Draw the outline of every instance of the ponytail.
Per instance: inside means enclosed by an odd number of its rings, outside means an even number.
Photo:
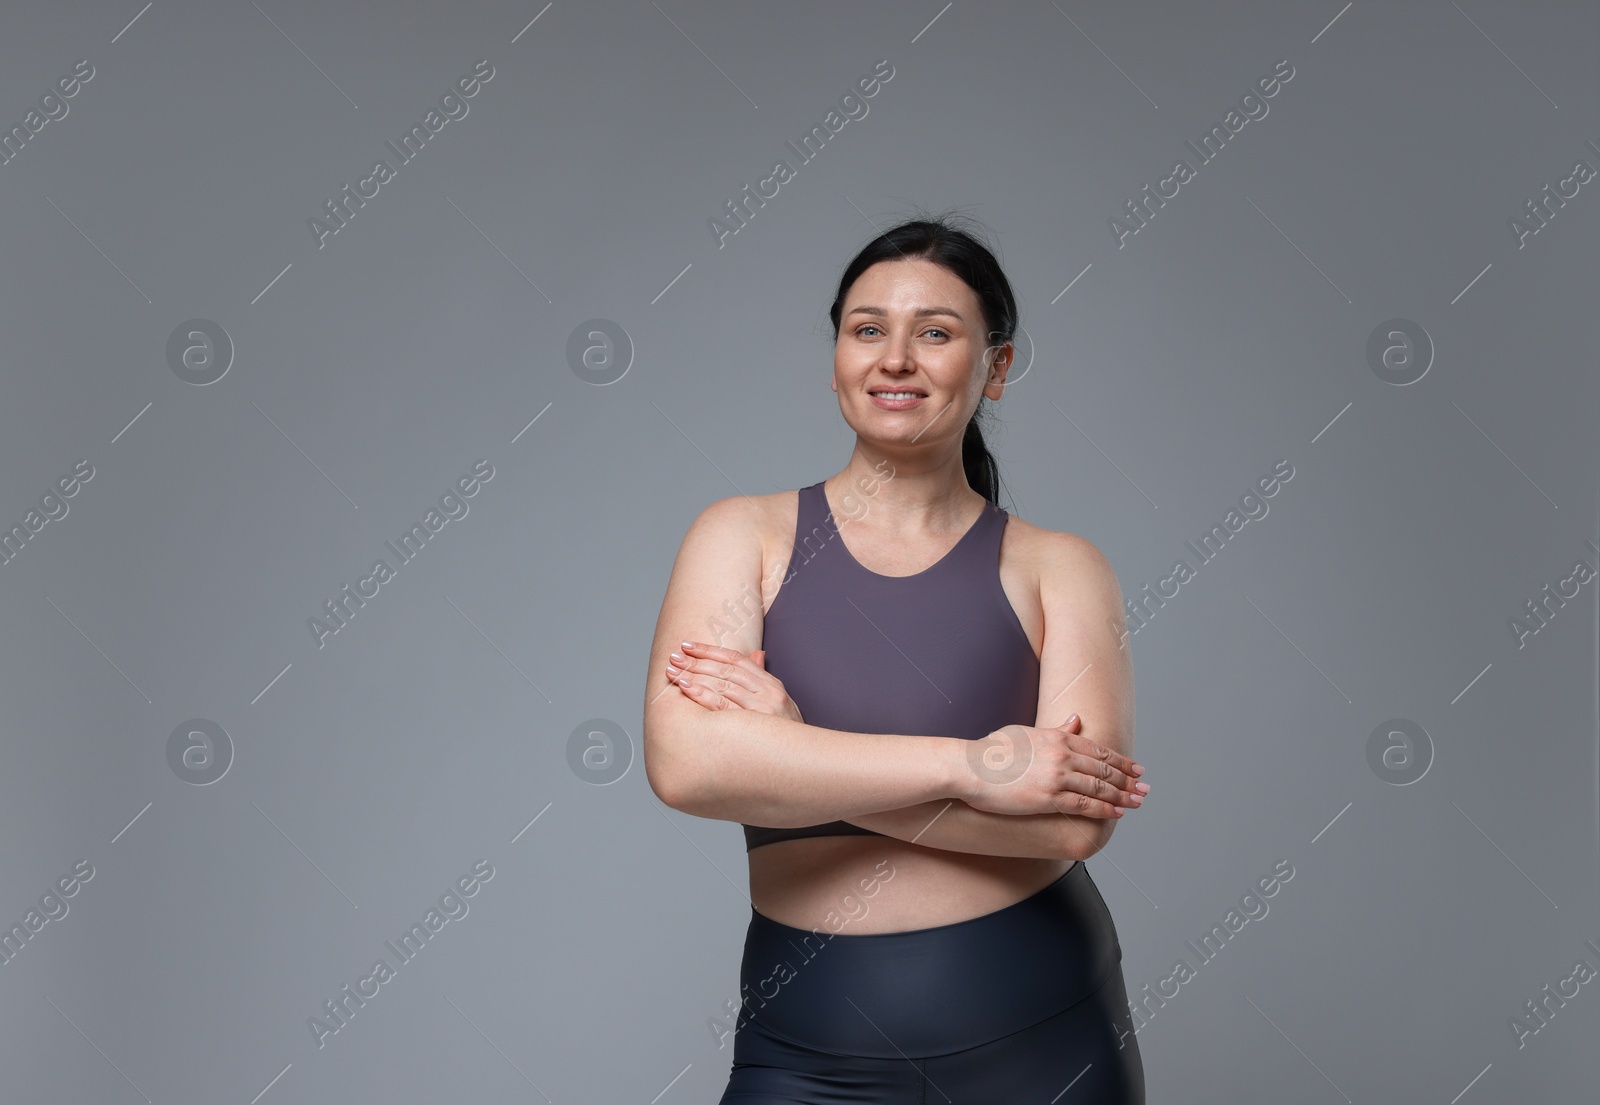
[[[986,444],[979,422],[980,416],[987,413],[988,405],[985,398],[980,398],[978,407],[965,430],[962,443],[962,463],[968,484],[992,503],[998,505],[999,476],[997,462]]]

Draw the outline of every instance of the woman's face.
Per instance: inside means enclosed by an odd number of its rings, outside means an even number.
[[[846,421],[860,436],[883,442],[924,443],[953,438],[958,444],[982,394],[998,401],[1013,349],[1009,342],[991,349],[986,324],[976,293],[954,273],[930,261],[919,259],[880,262],[866,269],[849,290],[842,306],[832,385]],[[910,399],[890,399],[873,393],[915,393]]]

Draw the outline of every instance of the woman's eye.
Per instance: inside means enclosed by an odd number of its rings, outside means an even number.
[[[865,324],[855,332],[858,337],[872,336],[882,331],[874,324]],[[924,336],[933,336],[941,338],[949,338],[949,333],[942,328],[932,327],[924,332]],[[875,334],[868,334],[869,330]]]

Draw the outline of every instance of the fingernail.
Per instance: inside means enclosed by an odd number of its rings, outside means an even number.
[[[1124,814],[1125,810],[1121,807],[1117,807],[1116,806],[1114,816],[1120,819]]]
[[[670,681],[675,681],[680,673],[680,669],[674,666],[670,665],[666,669],[666,673]]]
[[[1148,793],[1151,789],[1148,783],[1141,782],[1137,782],[1134,787],[1135,791],[1144,794]]]
[[[689,650],[693,648],[694,646],[693,642],[685,640],[679,643],[684,649]]]
[[[677,652],[671,652],[669,655],[669,660],[676,665],[681,665],[685,663],[685,658]]]
[[[1064,727],[1072,724],[1073,721],[1077,719],[1079,715],[1076,713],[1072,713],[1063,724]]]

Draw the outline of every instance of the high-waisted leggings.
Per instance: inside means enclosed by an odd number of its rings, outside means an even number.
[[[1081,861],[1048,886],[1020,902],[975,918],[936,927],[889,933],[850,934],[796,929],[752,911],[740,970],[742,1006],[736,1028],[730,1079],[718,1105],[1136,1105],[1145,1102],[1143,1068],[1128,1008],[1115,926],[1098,891]]]

